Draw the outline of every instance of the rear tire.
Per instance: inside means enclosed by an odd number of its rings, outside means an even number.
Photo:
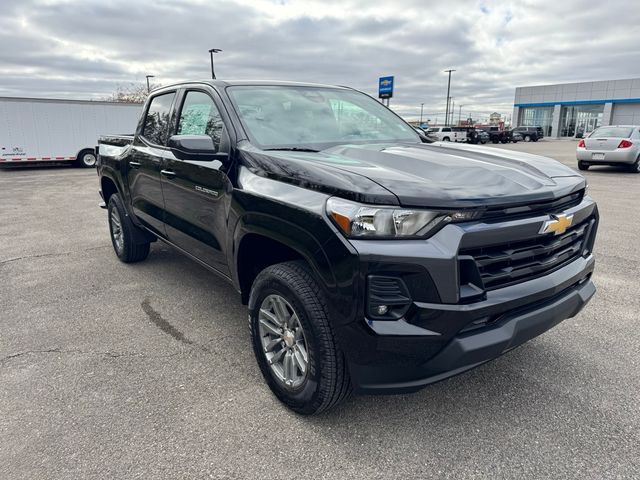
[[[442,141],[447,142],[451,141],[450,140],[450,138],[448,137],[444,137]]]
[[[589,169],[590,165],[586,162],[582,161],[578,161],[578,166],[579,170],[583,171],[587,171]]]
[[[628,171],[631,173],[636,173],[636,174],[640,173],[640,156],[635,162],[627,167]]]
[[[527,136],[524,136],[523,140],[526,142],[530,142],[531,141],[531,137],[529,135],[525,135]]]
[[[97,158],[95,152],[88,150],[81,151],[76,159],[75,164],[76,165],[83,168],[93,168],[96,166]]]
[[[114,193],[109,199],[108,208],[108,217],[109,229],[113,247],[116,254],[121,261],[125,263],[132,263],[141,261],[147,258],[150,250],[150,243],[136,243],[134,233],[137,228],[132,222],[118,194]]]
[[[274,395],[291,410],[304,415],[318,414],[337,405],[350,396],[352,388],[345,359],[336,342],[328,317],[328,310],[322,289],[313,276],[308,266],[302,262],[287,262],[270,266],[259,273],[252,286],[249,302],[249,320],[253,347],[257,362],[264,378]],[[302,340],[305,349],[299,349]],[[301,367],[302,363],[306,365],[304,373]],[[288,321],[280,321],[282,317]]]

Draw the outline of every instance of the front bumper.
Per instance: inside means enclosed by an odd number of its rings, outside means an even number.
[[[459,306],[438,311],[441,320],[455,324],[472,324],[474,320],[494,316],[495,320],[477,329],[456,334],[441,346],[440,336],[399,336],[379,338],[379,355],[387,361],[367,364],[351,364],[351,373],[356,390],[360,393],[398,393],[415,391],[429,384],[451,377],[489,361],[543,333],[567,318],[573,317],[582,309],[595,293],[595,287],[590,278],[593,267],[593,257],[585,265],[571,265],[565,268],[580,271],[552,289],[561,291],[555,295],[551,294],[545,301],[533,301],[521,307],[505,310],[503,305],[493,298],[474,306]],[[428,352],[437,349],[438,353],[431,357],[418,355],[418,349]],[[535,299],[534,286],[527,286],[532,289],[531,298],[519,297],[519,301]],[[410,356],[397,354],[403,350],[407,353],[412,352],[416,361],[412,361]],[[575,280],[573,284],[563,289],[564,284]],[[556,274],[566,274],[559,270]]]
[[[360,255],[363,283],[372,272],[392,275],[412,270],[405,278],[412,292],[412,304],[403,317],[396,320],[373,320],[362,308],[362,320],[341,326],[338,335],[347,358],[355,391],[361,393],[397,393],[417,390],[429,384],[463,372],[497,357],[546,331],[565,319],[575,316],[595,293],[595,287],[591,280],[595,262],[590,249],[567,264],[542,276],[486,291],[482,298],[461,299],[461,277],[458,268],[458,251],[461,245],[486,239],[489,234],[507,238],[537,233],[544,216],[497,223],[462,226],[450,225],[427,241],[416,241],[397,244],[397,256],[389,255],[389,244],[366,241],[352,242]],[[581,204],[568,210],[576,218],[594,218],[591,243],[597,226],[597,209],[588,196]],[[424,279],[419,286],[415,278]],[[415,298],[425,294],[431,298]]]
[[[579,161],[583,161],[592,164],[606,164],[604,165],[621,163],[626,164],[633,164],[637,158],[638,152],[634,149],[619,149],[606,151],[596,150],[590,150],[579,148],[576,152],[578,162]],[[594,155],[597,157],[594,159]]]

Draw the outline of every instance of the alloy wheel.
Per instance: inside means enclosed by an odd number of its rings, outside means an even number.
[[[259,331],[262,349],[272,373],[279,383],[288,389],[296,389],[304,383],[308,375],[309,359],[307,345],[302,325],[297,314],[289,302],[277,294],[271,294],[264,299],[259,309]]]
[[[120,217],[117,208],[112,208],[110,215],[111,233],[115,247],[118,252],[122,252],[124,244],[124,236]]]

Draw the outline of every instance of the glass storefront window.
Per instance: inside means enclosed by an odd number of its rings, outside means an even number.
[[[560,129],[559,136],[564,137],[572,137],[581,138],[589,133],[602,124],[604,104],[597,104],[595,105],[577,105],[563,106],[561,110],[560,123]]]
[[[545,136],[550,136],[551,134],[553,111],[553,106],[547,107],[522,107],[520,110],[518,125],[516,126],[538,126],[542,127]]]

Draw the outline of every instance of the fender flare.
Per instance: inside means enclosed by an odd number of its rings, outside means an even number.
[[[238,265],[239,261],[239,251],[241,243],[246,236],[252,234],[259,235],[282,244],[298,253],[309,265],[316,276],[320,279],[323,286],[328,287],[329,291],[334,291],[336,284],[336,278],[331,264],[322,246],[315,237],[301,227],[282,218],[263,213],[247,212],[239,218],[234,228],[230,252],[233,267],[231,271],[234,284],[239,291],[241,290]]]

